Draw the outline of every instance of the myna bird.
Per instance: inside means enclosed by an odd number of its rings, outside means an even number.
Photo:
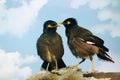
[[[60,35],[56,32],[57,28],[57,26],[59,26],[57,23],[51,20],[49,20],[45,22],[43,26],[44,26],[42,35],[38,38],[37,43],[37,52],[41,59],[44,61],[42,65],[42,68],[46,69],[46,71],[50,71],[54,69],[57,70],[60,68],[66,67],[65,63],[63,62],[62,57],[64,53],[64,47],[63,49],[62,39]]]
[[[107,53],[105,53],[109,51],[107,47],[104,46],[104,41],[100,38],[96,36],[93,34],[92,33],[92,32],[78,25],[76,19],[74,18],[69,18],[64,21],[60,23],[63,24],[65,26],[66,30],[67,42],[70,49],[74,56],[81,58],[82,58],[82,61],[75,65],[77,68],[79,64],[85,61],[86,58],[89,58],[91,60],[92,68],[92,72],[95,72],[93,59],[92,55],[93,56],[95,53],[98,57],[99,58],[103,60],[108,61],[115,63],[114,62],[110,56]]]

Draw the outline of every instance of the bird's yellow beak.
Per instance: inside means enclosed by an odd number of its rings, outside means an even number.
[[[62,24],[60,25],[64,24],[64,22],[60,22],[57,24]]]
[[[53,26],[49,24],[48,27],[49,28],[60,27],[63,23],[64,22],[61,22],[57,23],[57,25]]]
[[[59,24],[58,22],[56,26],[58,27],[62,25],[63,23],[64,22],[59,22]]]

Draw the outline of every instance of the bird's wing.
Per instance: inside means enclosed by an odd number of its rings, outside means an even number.
[[[53,38],[49,38],[51,37],[45,34],[42,34],[38,40],[37,43],[37,50],[38,54],[44,61],[41,67],[45,69],[46,69],[49,61],[45,59],[49,57],[48,52],[49,52],[51,56],[50,56],[51,58],[52,54],[57,53],[55,54],[56,58],[57,60],[59,56],[60,59],[56,61],[58,61],[58,68],[61,68],[66,66],[64,62],[61,57],[62,54],[63,56],[64,50],[63,49],[62,40],[60,36],[58,34],[58,37],[51,39]],[[50,62],[50,64],[48,70],[50,71],[54,69],[55,67],[55,63],[54,62]]]
[[[46,56],[44,55],[48,53],[49,52],[52,56],[53,54],[57,57],[55,58],[59,58],[63,55],[64,51],[62,43],[62,40],[60,36],[58,34],[56,37],[52,37],[52,39],[50,36],[46,35],[42,35],[38,40],[37,43],[37,47],[38,55],[42,56]]]
[[[78,37],[83,41],[89,44],[95,45],[99,47],[103,48],[103,50],[108,51],[108,47],[107,49],[104,45],[104,41],[100,38],[92,34],[92,32],[84,28],[80,27],[79,26],[76,32],[77,32],[76,35],[77,33],[76,37]]]
[[[36,44],[37,50],[37,52],[39,56],[43,59],[48,51],[48,46],[50,43],[47,38],[45,34],[42,34],[38,40],[37,41],[37,46]]]
[[[71,50],[73,54],[77,57],[78,56],[84,58],[91,56],[89,55],[95,55],[93,54],[98,53],[98,48],[97,47],[90,44],[84,43],[86,42],[82,41],[84,40],[78,37],[74,37],[74,38],[69,40],[68,43]]]
[[[52,40],[49,47],[50,51],[55,55],[57,59],[61,58],[64,52],[62,41],[62,40],[59,34],[56,33],[56,35]]]

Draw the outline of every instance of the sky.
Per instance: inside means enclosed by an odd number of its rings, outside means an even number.
[[[37,54],[36,46],[36,42],[39,36],[42,34],[43,30],[43,25],[45,21],[49,20],[53,20],[57,22],[59,22],[63,21],[67,18],[73,17],[77,20],[79,25],[85,28],[90,30],[92,33],[101,38],[105,41],[105,46],[109,48],[109,50],[108,54],[112,57],[115,62],[115,64],[104,61],[98,59],[95,54],[94,59],[95,65],[95,69],[99,71],[110,72],[114,71],[115,72],[120,72],[120,42],[120,8],[119,3],[120,5],[120,0],[0,0],[0,80],[23,80],[39,71],[42,63],[43,62]],[[64,26],[62,26],[57,29],[57,31],[61,36],[63,41],[65,52],[63,58],[63,59],[67,66],[70,65],[74,65],[80,61],[82,60],[73,56],[69,49],[67,44],[67,40],[65,34],[65,30]],[[91,66],[89,58],[88,60],[78,66],[83,70],[81,71],[87,71],[91,70]]]

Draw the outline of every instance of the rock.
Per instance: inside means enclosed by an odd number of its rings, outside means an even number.
[[[26,79],[27,80],[120,80],[120,72],[116,73],[118,72],[114,73],[116,72],[111,73],[113,72],[109,73],[111,72],[107,73],[102,72],[92,73],[88,73],[90,74],[81,71],[80,69],[72,68],[65,68],[61,69],[57,71],[48,72],[44,71],[40,71],[35,74],[32,76]]]
[[[84,77],[94,77],[98,79],[103,78],[107,78],[110,80],[120,80],[120,72],[96,72],[98,73],[88,74],[84,74]],[[111,79],[109,79],[109,78],[110,78]]]
[[[45,71],[41,71],[32,76],[25,80],[82,80],[83,76],[83,74],[80,69],[64,68],[62,69],[61,69],[58,71],[47,72]]]

